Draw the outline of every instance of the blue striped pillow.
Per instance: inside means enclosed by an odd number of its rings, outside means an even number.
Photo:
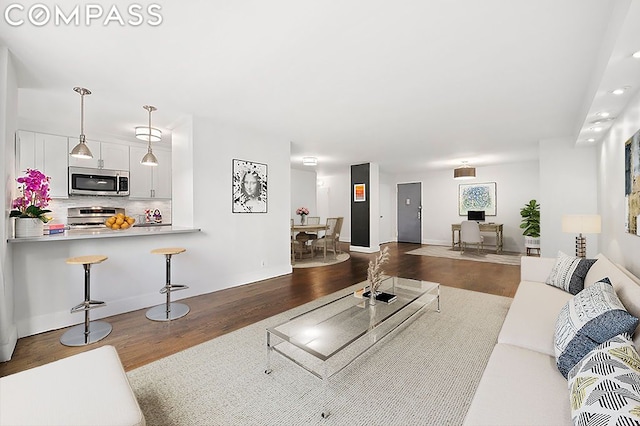
[[[584,281],[588,271],[597,259],[586,259],[567,255],[559,250],[555,265],[546,281],[546,284],[556,287],[575,295],[584,289]]]
[[[608,278],[595,283],[570,299],[561,310],[557,318],[554,339],[557,367],[566,378],[569,371],[585,356],[598,345],[622,333],[633,334],[638,323],[638,319],[627,312],[623,305],[618,298]]]

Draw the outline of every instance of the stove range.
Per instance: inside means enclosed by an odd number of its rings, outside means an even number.
[[[106,228],[105,222],[108,218],[116,215],[119,213],[125,214],[125,208],[93,206],[91,207],[78,207],[68,208],[67,223],[70,229],[104,228]]]

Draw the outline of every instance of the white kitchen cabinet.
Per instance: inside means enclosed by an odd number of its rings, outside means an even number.
[[[129,184],[130,192],[130,198],[148,199],[153,198],[171,199],[171,152],[162,150],[154,149],[153,151],[158,160],[158,165],[154,167],[140,164],[140,161],[147,152],[147,147],[130,146],[130,180]]]
[[[116,170],[128,170],[129,164],[129,146],[120,144],[87,140],[86,143],[91,151],[93,158],[87,159],[76,158],[69,155],[69,165],[72,166]],[[68,154],[79,142],[79,138],[69,138]]]
[[[36,169],[41,171],[46,175],[50,177],[50,196],[53,198],[68,198],[68,190],[67,181],[68,177],[67,168],[67,158],[68,154],[67,147],[67,137],[26,131],[17,131],[16,138],[16,166],[17,164],[16,176],[22,176],[27,168]]]

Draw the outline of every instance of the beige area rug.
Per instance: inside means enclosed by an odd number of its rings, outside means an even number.
[[[323,425],[375,425],[460,425],[463,421],[512,299],[441,286],[441,312],[437,313],[432,306],[407,326],[387,337],[332,378],[328,387],[328,407],[332,414],[326,419],[320,418],[324,397],[321,381],[297,365],[277,354],[273,354],[271,375],[264,374],[266,359],[266,327],[274,326],[293,316],[361,287],[362,283],[334,294],[175,354],[129,372],[128,377],[149,426],[174,425]]]
[[[293,268],[306,268],[327,266],[337,264],[345,261],[351,258],[349,254],[343,252],[334,257],[333,253],[328,253],[325,261],[322,255],[317,255],[313,258],[297,259],[295,260],[295,264],[291,264]]]
[[[467,260],[483,262],[497,263],[511,265],[520,265],[520,259],[523,254],[517,253],[505,252],[498,254],[484,250],[484,251],[481,250],[479,255],[476,248],[467,249],[463,254],[458,250],[454,250],[449,246],[440,246],[430,245],[406,252],[410,254],[446,258],[462,260]]]

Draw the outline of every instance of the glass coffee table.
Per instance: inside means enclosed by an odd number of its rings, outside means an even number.
[[[278,325],[266,329],[267,357],[265,373],[271,374],[271,359],[273,352],[278,353],[321,379],[323,383],[325,402],[321,415],[326,418],[330,413],[326,405],[329,378],[343,369],[371,347],[421,314],[428,305],[436,304],[436,311],[440,312],[440,287],[438,283],[395,277],[387,277],[380,286],[380,291],[395,294],[397,299],[389,304],[379,301],[370,306],[369,298],[356,298],[353,292],[296,316]],[[363,288],[368,282],[362,282]]]

